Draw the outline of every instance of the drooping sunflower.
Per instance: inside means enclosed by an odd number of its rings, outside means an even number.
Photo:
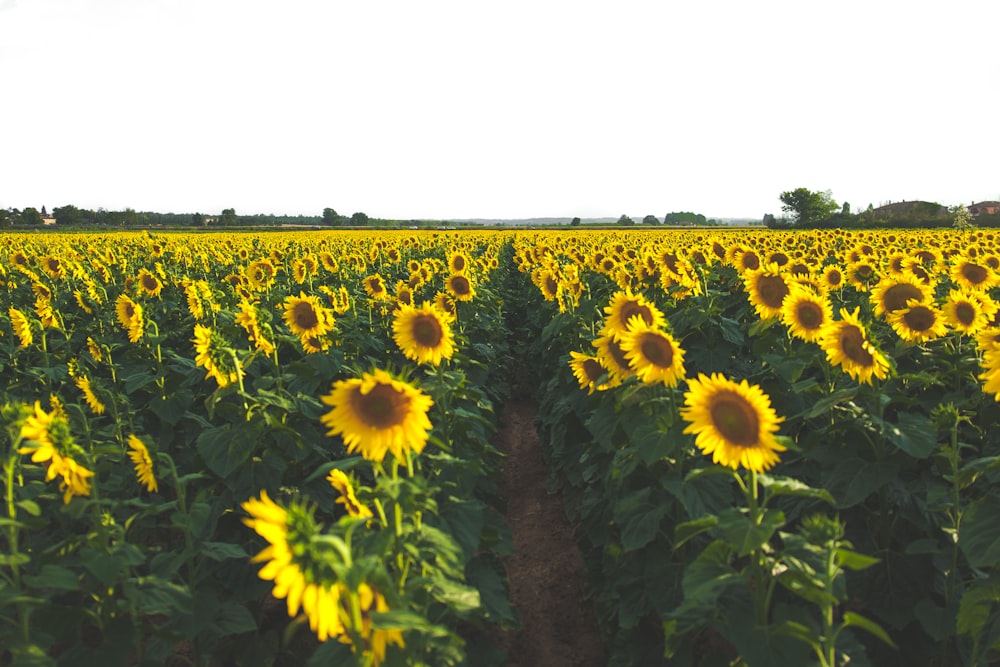
[[[611,376],[596,356],[570,351],[570,358],[569,365],[581,389],[586,389],[590,395],[595,391],[604,391],[620,384],[620,380],[615,377]],[[603,377],[606,382],[600,382]]]
[[[944,336],[947,330],[945,322],[941,312],[933,305],[911,300],[905,308],[894,311],[887,316],[887,320],[894,330],[902,339],[910,342],[921,343]]]
[[[403,304],[396,312],[392,327],[394,340],[406,357],[418,363],[429,363],[434,366],[440,365],[442,359],[450,359],[454,353],[454,339],[449,325],[455,320],[450,314],[440,310],[430,303],[425,303],[419,308]]]
[[[236,322],[242,326],[247,333],[249,341],[254,343],[255,348],[268,355],[273,354],[275,347],[272,341],[273,335],[270,325],[262,321],[261,315],[255,304],[242,298],[239,311],[234,318]]]
[[[818,294],[807,288],[797,286],[792,289],[784,300],[780,313],[781,320],[793,336],[808,342],[815,342],[819,340],[822,334],[823,327],[833,319],[832,307],[828,298],[824,295]]]
[[[445,281],[445,286],[448,291],[456,301],[472,301],[475,296],[475,287],[469,275],[462,273],[451,273]]]
[[[92,337],[88,337],[86,343],[87,341],[87,346],[88,352],[95,361],[100,362],[103,360],[103,353],[100,347],[97,343]]]
[[[336,469],[332,469],[326,479],[337,492],[339,496],[335,502],[344,506],[350,516],[355,517],[367,518],[373,516],[372,511],[366,506],[358,501],[355,492],[354,487],[349,477],[342,470]]]
[[[334,408],[321,417],[321,422],[329,427],[328,435],[342,437],[349,453],[359,453],[368,460],[381,461],[390,452],[398,459],[403,459],[409,451],[418,453],[423,450],[432,426],[427,414],[434,400],[409,383],[395,379],[383,370],[377,369],[358,378],[335,382],[330,393],[321,398],[321,402]]]
[[[841,319],[830,322],[823,330],[820,343],[826,353],[828,361],[832,366],[841,366],[844,371],[858,382],[871,384],[873,376],[884,380],[888,375],[890,366],[888,361],[878,349],[870,342],[867,333],[858,316],[859,306],[849,313],[845,307],[840,310]]]
[[[61,475],[60,489],[63,493],[63,504],[68,504],[73,496],[89,496],[92,489],[90,478],[95,474],[78,462],[77,458],[85,455],[82,449],[76,444],[61,406],[55,405],[50,413],[41,408],[40,402],[35,401],[33,413],[27,417],[20,430],[20,440],[34,443],[18,448],[18,454],[31,454],[32,462],[39,463],[48,462],[45,479],[46,483]]]
[[[750,302],[753,306],[761,319],[777,318],[780,314],[783,302],[790,290],[783,273],[774,265],[768,265],[758,269],[745,271],[743,277],[745,288]]]
[[[14,333],[18,336],[21,347],[29,347],[33,342],[33,335],[31,322],[23,312],[11,306],[8,311]]]
[[[680,411],[681,417],[689,423],[683,433],[696,434],[695,444],[706,455],[712,454],[713,462],[737,470],[740,466],[755,472],[765,472],[781,460],[778,453],[787,450],[774,436],[783,417],[778,417],[771,406],[769,397],[756,385],[751,385],[745,380],[738,383],[716,373],[709,376],[700,373],[697,379],[688,379],[688,390],[685,394],[685,406]]]
[[[284,320],[293,334],[301,338],[320,337],[324,335],[333,328],[333,318],[331,313],[320,304],[318,297],[300,292],[299,297],[289,296],[284,300]]]
[[[98,415],[103,414],[106,410],[106,406],[94,392],[90,379],[84,374],[74,378],[74,382],[83,394],[85,401],[93,412]]]
[[[871,291],[870,300],[873,306],[873,312],[876,317],[883,317],[892,312],[906,308],[909,301],[916,301],[920,303],[928,303],[932,300],[933,289],[910,273],[900,273],[882,277]]]
[[[663,328],[666,324],[666,318],[660,310],[640,293],[633,293],[629,290],[615,292],[608,304],[603,310],[605,314],[605,328],[617,341],[628,331],[633,318],[638,316],[645,325],[657,329]]]
[[[628,329],[622,336],[620,343],[621,348],[640,381],[646,384],[662,383],[670,387],[676,386],[679,379],[683,378],[685,371],[683,363],[684,351],[670,334],[658,328],[646,324],[641,315],[634,315]]]
[[[216,331],[211,328],[201,324],[194,324],[194,339],[190,342],[194,343],[196,354],[195,361],[197,365],[206,368],[206,378],[213,377],[221,388],[239,379],[239,368],[233,353],[227,341]]]
[[[137,285],[140,292],[148,297],[155,298],[159,297],[163,289],[163,284],[160,279],[146,268],[140,269],[137,281]]]
[[[145,327],[145,321],[142,306],[136,303],[127,295],[123,293],[119,295],[116,301],[116,310],[117,318],[123,329],[127,331],[130,342],[136,343],[142,337]]]
[[[127,440],[127,444],[131,451],[127,452],[134,465],[136,477],[139,483],[145,486],[148,492],[153,493],[158,492],[158,484],[153,469],[153,461],[146,445],[140,438],[133,434],[130,434]]]

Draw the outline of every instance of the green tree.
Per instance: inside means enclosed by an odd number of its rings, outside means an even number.
[[[832,198],[832,194],[829,190],[822,192],[811,191],[806,188],[798,188],[791,191],[782,192],[779,198],[783,205],[781,210],[794,215],[794,224],[798,226],[805,226],[812,225],[825,219],[838,212],[839,206]]]
[[[33,207],[27,207],[20,212],[19,223],[23,225],[38,226],[42,225],[42,217],[38,210]]]
[[[13,224],[14,217],[11,210],[5,209],[0,209],[0,228],[5,229],[11,227]]]
[[[220,226],[235,226],[239,223],[234,208],[228,208],[222,210],[219,222]]]
[[[206,220],[205,216],[200,213],[196,212],[191,216],[191,220],[193,225],[201,227],[206,226]]]
[[[643,224],[652,225],[659,225],[659,219],[655,216],[650,214],[645,216],[642,221]]]
[[[581,220],[579,217],[575,217],[571,220],[570,225],[573,226],[578,226],[581,224]]]
[[[341,220],[341,216],[332,208],[327,207],[323,209],[322,216],[322,224],[331,226],[340,224]]]
[[[959,204],[951,209],[954,228],[964,230],[973,228],[975,225],[971,214],[965,205]]]
[[[630,226],[635,224],[634,220],[628,216],[624,214],[622,214],[616,223],[623,226]]]
[[[351,224],[354,226],[368,226],[370,223],[370,219],[365,213],[361,212],[355,212],[351,217]]]

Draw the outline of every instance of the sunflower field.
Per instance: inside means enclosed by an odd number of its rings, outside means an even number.
[[[7,234],[0,249],[0,353],[5,512],[0,519],[0,664],[503,665],[488,639],[496,628],[516,627],[502,560],[514,548],[495,487],[504,455],[491,444],[514,365],[533,376],[544,455],[578,530],[590,577],[590,590],[613,665],[981,665],[997,658],[1000,640],[1000,493],[1000,237],[974,229],[927,232],[717,230]]]

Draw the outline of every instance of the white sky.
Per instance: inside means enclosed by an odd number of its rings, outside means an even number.
[[[1000,197],[1000,1],[792,0],[783,1],[467,0],[0,0],[0,207],[61,206],[170,212],[320,214],[324,207],[388,218],[426,218],[657,215],[688,209],[712,217],[757,217],[780,212],[779,192],[800,187],[827,191],[856,209],[889,201],[924,199],[950,205]]]

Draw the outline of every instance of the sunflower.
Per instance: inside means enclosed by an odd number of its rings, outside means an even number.
[[[395,289],[396,299],[397,303],[401,305],[412,306],[413,304],[413,291],[406,281],[397,281]]]
[[[737,383],[716,372],[710,377],[700,373],[697,379],[688,379],[688,390],[685,394],[685,407],[680,410],[681,417],[689,423],[683,433],[696,434],[695,444],[706,455],[711,454],[714,462],[736,470],[740,466],[755,472],[765,472],[781,460],[778,453],[787,449],[776,440],[774,434],[783,418],[777,416],[770,403],[769,397],[756,385],[751,385],[745,380]]]
[[[986,290],[998,284],[998,274],[987,265],[979,264],[968,259],[962,259],[952,266],[950,274],[952,279],[961,287],[972,289]]]
[[[445,281],[445,285],[448,291],[456,301],[471,301],[475,296],[475,288],[469,276],[463,273],[451,273]]]
[[[784,300],[780,313],[781,319],[792,335],[805,341],[815,342],[820,339],[823,327],[833,319],[832,306],[827,298],[804,287],[797,286],[792,288],[788,295]]]
[[[356,497],[353,485],[351,481],[343,471],[338,469],[332,469],[326,479],[337,492],[339,496],[335,503],[342,504],[350,516],[364,518],[372,517],[373,515],[370,509],[366,506],[360,503]]]
[[[363,285],[366,292],[370,297],[376,300],[381,300],[389,298],[385,282],[381,275],[374,274],[367,277],[363,280]]]
[[[456,305],[454,299],[446,292],[439,292],[435,297],[433,303],[439,310],[453,316],[456,315]]]
[[[66,277],[66,271],[65,264],[58,258],[52,255],[47,255],[41,259],[41,265],[44,272],[52,278],[57,279],[62,279]]]
[[[116,310],[117,318],[122,327],[127,331],[130,342],[136,343],[142,336],[145,326],[142,307],[125,294],[120,294],[116,301]]]
[[[910,342],[921,343],[943,336],[946,332],[946,325],[941,312],[932,305],[921,303],[915,300],[911,300],[904,309],[894,311],[888,315],[887,320],[894,330],[902,339]]]
[[[268,259],[262,259],[250,263],[245,272],[245,277],[248,284],[253,291],[264,291],[273,285],[276,271],[272,262]]]
[[[569,365],[581,389],[586,389],[590,395],[595,391],[604,391],[620,384],[620,380],[611,376],[596,356],[570,351],[570,358]],[[605,382],[600,382],[603,377]]]
[[[206,378],[213,377],[221,388],[238,380],[240,370],[234,355],[227,342],[220,334],[211,328],[201,324],[194,324],[194,339],[190,342],[194,343],[196,353],[195,362],[206,369]]]
[[[158,485],[153,470],[153,461],[146,445],[142,440],[132,433],[128,438],[127,443],[131,451],[128,454],[134,465],[136,477],[139,483],[145,486],[148,492],[155,493],[158,491]]]
[[[881,279],[872,290],[869,299],[873,306],[873,312],[876,317],[883,317],[892,312],[906,308],[909,301],[916,301],[923,304],[931,301],[933,292],[932,288],[909,273],[900,274],[892,274]]]
[[[974,334],[987,326],[990,319],[997,311],[996,304],[986,294],[973,290],[952,290],[942,307],[942,314],[946,322],[951,328],[964,334]]]
[[[206,313],[204,304],[202,300],[201,292],[198,286],[195,282],[186,282],[184,285],[184,291],[189,311],[193,318],[197,320],[201,320],[205,318]]]
[[[889,362],[869,340],[866,332],[858,317],[859,306],[850,314],[845,307],[840,310],[841,319],[832,321],[824,327],[820,342],[825,351],[830,365],[842,366],[843,370],[858,382],[871,384],[873,376],[883,380],[888,376]]]
[[[652,303],[646,300],[642,294],[635,294],[628,290],[616,292],[611,298],[608,306],[604,308],[606,329],[617,341],[629,330],[630,324],[635,317],[639,317],[644,324],[655,329],[663,328],[666,324],[666,319],[662,312]]]
[[[235,321],[242,326],[247,333],[249,341],[253,342],[257,349],[268,355],[273,354],[275,347],[272,341],[273,333],[269,324],[262,323],[260,313],[254,304],[242,298],[239,311],[235,317]]]
[[[596,355],[602,366],[606,369],[617,384],[636,374],[619,343],[606,326],[601,332],[601,336],[592,342],[597,351]]]
[[[775,318],[780,315],[782,304],[789,291],[789,287],[783,275],[775,265],[769,265],[759,269],[746,271],[742,274],[749,301],[754,307],[759,317],[763,319]]]
[[[448,260],[448,269],[450,273],[462,273],[466,271],[470,263],[469,257],[466,253],[460,252],[454,252],[449,255]]]
[[[333,319],[332,314],[320,304],[318,297],[301,293],[298,297],[288,296],[284,302],[284,320],[292,332],[301,338],[316,337],[322,336],[333,328]]]
[[[270,544],[250,560],[256,563],[265,562],[257,576],[266,581],[273,581],[272,595],[277,599],[285,599],[289,617],[294,618],[302,608],[312,630],[320,641],[338,637],[345,632],[340,613],[341,599],[341,585],[320,583],[309,572],[308,564],[301,562],[310,551],[308,544],[304,544],[317,530],[311,514],[304,507],[293,504],[288,511],[270,499],[265,490],[261,490],[259,500],[252,498],[240,505],[251,516],[242,520]]]
[[[404,458],[409,451],[422,452],[432,426],[427,413],[433,402],[431,398],[410,384],[393,378],[385,371],[377,369],[358,378],[335,382],[330,393],[320,399],[334,409],[321,417],[321,422],[329,427],[328,436],[341,435],[349,453],[359,452],[365,459],[381,462],[389,451],[398,459]]]
[[[646,384],[662,383],[670,387],[676,386],[679,379],[684,377],[683,350],[669,333],[646,324],[641,315],[634,315],[629,328],[622,336],[620,343],[621,348],[640,381]]]
[[[86,342],[88,351],[91,356],[95,361],[100,362],[103,360],[103,353],[100,347],[92,337],[88,337]]]
[[[402,649],[406,646],[400,629],[385,630],[374,627],[372,613],[384,613],[390,611],[383,595],[363,581],[358,588],[358,595],[362,621],[362,628],[355,628],[367,648],[363,653],[370,655],[372,667],[379,667],[385,660],[387,647],[390,643]]]
[[[106,411],[106,405],[95,395],[90,379],[86,376],[82,375],[75,378],[74,382],[83,394],[85,401],[94,413],[100,415]]]
[[[137,282],[139,291],[149,297],[154,298],[159,297],[163,288],[163,284],[160,279],[146,268],[142,268],[139,273]]]
[[[428,363],[437,367],[443,359],[450,359],[454,353],[454,342],[450,325],[454,317],[429,303],[424,303],[419,309],[409,305],[402,305],[396,312],[392,327],[394,340],[407,358],[418,363]]]
[[[64,504],[68,504],[73,496],[89,496],[92,489],[90,479],[95,474],[80,464],[74,456],[85,456],[83,450],[75,443],[64,414],[60,406],[56,404],[51,412],[44,411],[39,402],[35,401],[33,413],[27,417],[20,430],[20,440],[35,443],[18,449],[19,455],[31,454],[31,460],[36,463],[49,462],[45,478],[46,483],[61,475],[60,489],[63,493]]]
[[[14,333],[18,336],[21,347],[29,347],[33,342],[33,335],[31,322],[23,312],[11,306],[8,311]]]
[[[826,267],[823,271],[822,278],[822,282],[826,288],[834,290],[839,289],[843,286],[845,279],[843,271],[839,266],[834,264]]]
[[[547,301],[557,301],[561,295],[562,289],[557,273],[550,269],[538,268],[532,274],[532,279],[541,292],[543,298]]]

